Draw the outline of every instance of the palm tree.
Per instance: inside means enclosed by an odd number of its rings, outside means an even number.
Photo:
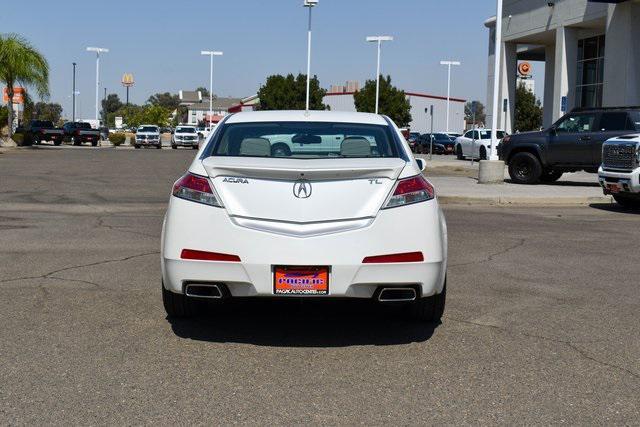
[[[38,51],[24,38],[16,34],[0,35],[0,81],[6,85],[9,100],[13,99],[15,85],[29,86],[33,87],[41,98],[46,98],[49,94],[49,67],[47,62],[43,55]],[[13,111],[13,106],[12,102],[8,102],[8,133],[10,138],[12,135]]]

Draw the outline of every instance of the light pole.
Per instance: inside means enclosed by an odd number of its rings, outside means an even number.
[[[76,67],[77,63],[73,62],[73,73],[72,94],[72,122],[76,122]]]
[[[499,184],[504,182],[504,162],[499,160],[496,149],[498,142],[497,133],[499,105],[499,86],[501,79],[501,70],[500,70],[502,54],[501,50],[502,40],[502,28],[503,0],[497,0],[496,9],[497,7],[496,15],[494,59],[494,70],[492,116],[490,153],[488,161],[480,161],[479,170],[478,182],[482,184]]]
[[[440,64],[448,66],[448,75],[447,102],[446,125],[446,132],[449,132],[449,126],[450,106],[450,100],[451,78],[451,66],[459,66],[462,64],[458,61],[441,61]]]
[[[367,42],[373,42],[377,43],[377,57],[376,80],[376,93],[375,110],[375,114],[378,114],[379,110],[379,94],[380,78],[381,46],[382,42],[387,41],[393,41],[393,36],[370,36],[365,38]]]
[[[86,50],[90,52],[96,52],[96,90],[95,113],[95,121],[99,120],[99,86],[100,84],[99,75],[100,53],[108,53],[109,49],[105,48],[93,47],[87,47]]]
[[[211,127],[212,116],[213,116],[212,112],[213,88],[213,56],[222,56],[224,52],[218,51],[207,51],[203,50],[200,55],[210,56],[210,76],[209,99],[209,124]]]
[[[307,63],[306,96],[306,113],[308,114],[310,107],[310,83],[311,61],[311,42],[312,32],[311,28],[312,20],[312,11],[313,7],[317,6],[319,0],[304,0],[303,6],[308,8],[308,20],[307,55]]]
[[[499,109],[498,103],[499,101],[499,92],[500,74],[502,35],[502,18],[503,0],[497,0],[496,26],[495,33],[494,66],[493,98],[492,111],[492,125],[490,155],[489,161],[490,160],[494,161],[499,159],[496,152],[497,140],[498,115]]]

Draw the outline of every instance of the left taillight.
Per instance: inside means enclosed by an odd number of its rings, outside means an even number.
[[[215,193],[209,179],[205,177],[189,173],[187,173],[176,182],[173,187],[173,196],[183,199],[199,203],[217,207],[222,207],[222,205]]]
[[[416,176],[400,180],[397,183],[394,191],[385,204],[383,209],[397,207],[421,202],[431,200],[435,197],[435,192],[433,186],[421,175]]]

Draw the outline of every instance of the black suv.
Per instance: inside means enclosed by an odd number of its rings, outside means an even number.
[[[534,184],[540,182],[553,182],[559,179],[564,172],[573,172],[581,170],[596,173],[601,163],[603,142],[611,138],[640,131],[640,107],[616,107],[612,108],[576,109],[560,119],[548,129],[538,132],[523,133],[506,136],[499,147],[500,158],[505,161],[508,166],[510,177],[514,182],[524,184]]]

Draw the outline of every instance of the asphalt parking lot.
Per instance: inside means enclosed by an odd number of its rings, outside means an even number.
[[[41,146],[0,153],[0,424],[218,424],[241,423],[264,424],[637,424],[640,417],[640,265],[637,261],[640,216],[605,203],[573,208],[550,207],[502,208],[446,205],[450,248],[447,306],[442,324],[435,327],[406,321],[398,312],[364,304],[288,304],[269,302],[227,308],[212,316],[191,321],[167,321],[160,299],[159,240],[164,209],[172,183],[194,158],[193,150],[132,150]]]

